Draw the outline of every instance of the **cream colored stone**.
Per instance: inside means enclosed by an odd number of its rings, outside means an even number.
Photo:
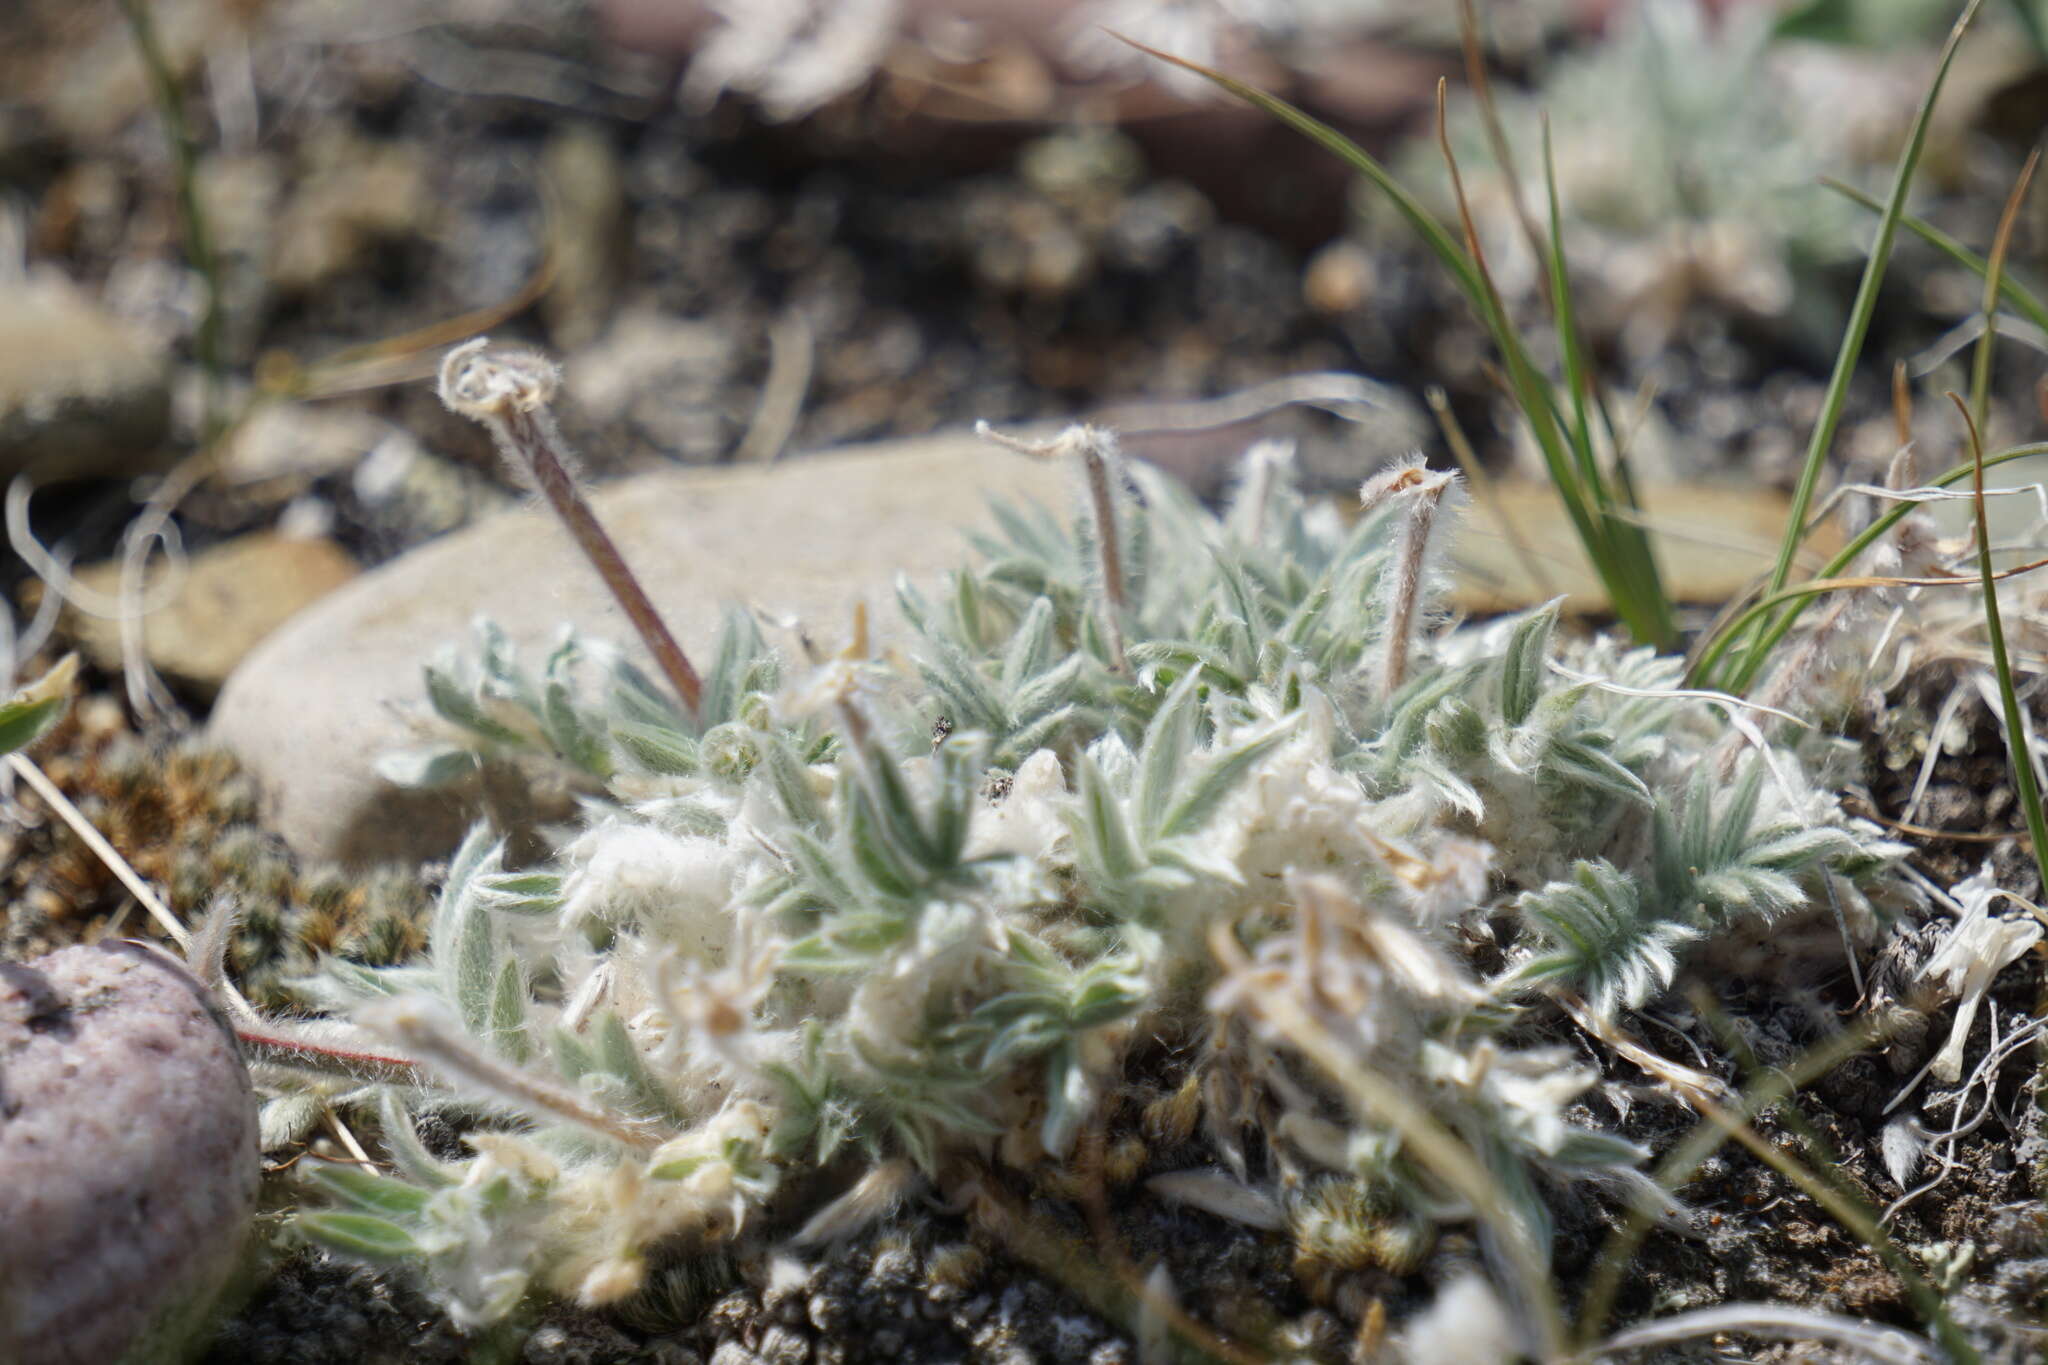
[[[1595,616],[1609,613],[1612,604],[1585,555],[1576,530],[1551,484],[1526,480],[1496,480],[1472,498],[1449,546],[1454,573],[1453,602],[1460,611],[1477,616],[1520,610],[1565,594],[1568,611]],[[1717,605],[1738,595],[1771,568],[1789,509],[1788,497],[1776,490],[1687,484],[1655,484],[1644,489],[1644,524],[1649,528],[1666,591],[1680,603]],[[1820,556],[1840,544],[1830,524],[1809,540],[1807,572],[1817,570]]]
[[[266,532],[235,538],[193,556],[177,580],[164,580],[165,567],[151,581],[176,585],[166,602],[144,618],[143,641],[146,658],[164,675],[194,695],[211,699],[234,669],[265,637],[302,609],[358,576],[358,567],[344,550],[325,539],[296,539]],[[69,629],[95,661],[111,671],[121,665],[119,626],[113,619],[68,612]],[[75,575],[80,585],[108,598],[118,594],[121,565],[116,561],[81,568]],[[159,590],[149,586],[146,597]]]
[[[625,620],[557,524],[529,508],[500,516],[407,555],[321,601],[266,640],[227,681],[211,719],[212,736],[235,752],[262,787],[267,821],[303,856],[358,862],[431,856],[451,848],[467,816],[444,797],[399,792],[375,776],[377,755],[419,742],[410,714],[422,699],[421,663],[445,643],[467,640],[475,616],[494,619],[528,657],[537,657],[565,621],[594,636],[629,642]],[[855,602],[864,602],[881,628],[896,620],[892,587],[899,572],[928,582],[967,556],[962,528],[985,523],[989,497],[1066,501],[1065,473],[1053,466],[954,435],[890,443],[760,466],[664,471],[603,488],[594,499],[601,516],[688,651],[709,654],[724,605],[739,602],[800,619],[821,641],[843,638]]]

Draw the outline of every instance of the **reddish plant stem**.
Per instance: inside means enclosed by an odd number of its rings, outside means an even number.
[[[283,1053],[325,1058],[365,1066],[382,1067],[412,1075],[417,1074],[418,1066],[408,1059],[336,1047],[259,1032],[246,1028],[237,1028],[236,1035],[242,1042]]]
[[[552,447],[552,428],[534,413],[509,407],[499,418],[505,423],[507,441],[524,454],[535,484],[614,597],[665,676],[693,714],[699,709],[702,688],[699,676]]]
[[[442,362],[439,386],[440,398],[453,411],[482,423],[491,433],[503,456],[546,500],[617,601],[658,666],[690,712],[698,711],[702,692],[699,677],[615,545],[577,488],[566,452],[548,406],[559,384],[559,370],[541,353],[512,349],[489,350],[481,337],[451,350]]]

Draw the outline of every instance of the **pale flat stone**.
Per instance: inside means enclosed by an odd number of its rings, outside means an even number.
[[[536,664],[561,625],[638,648],[621,614],[556,522],[529,508],[497,517],[414,552],[329,596],[270,636],[226,682],[210,721],[212,736],[237,754],[264,791],[266,821],[303,856],[357,863],[433,856],[452,848],[468,815],[443,797],[399,791],[374,774],[377,755],[418,743],[422,663],[445,643],[470,641],[473,618],[490,616]],[[962,530],[987,523],[987,499],[1034,499],[1065,506],[1066,473],[1052,464],[1004,452],[963,434],[889,443],[761,466],[665,471],[605,487],[594,498],[597,510],[687,650],[702,659],[714,645],[724,605],[741,603],[801,619],[819,640],[843,638],[855,602],[864,602],[878,627],[894,622],[893,585],[898,572],[929,582],[969,557]]]
[[[1451,542],[1449,559],[1454,569],[1453,602],[1460,611],[1477,616],[1522,610],[1563,594],[1568,612],[1604,616],[1612,605],[1584,552],[1577,533],[1554,488],[1545,481],[1493,480],[1485,490],[1476,490]],[[1680,603],[1715,605],[1731,600],[1772,567],[1789,510],[1789,497],[1773,489],[1666,483],[1643,488],[1644,524],[1649,528],[1666,591]],[[1818,570],[1821,556],[1839,547],[1840,538],[1831,521],[1809,538],[1802,577]]]
[[[264,531],[232,539],[193,556],[168,599],[143,619],[144,654],[158,671],[196,697],[211,698],[242,659],[269,634],[302,609],[353,579],[359,570],[349,555],[330,540],[293,538]],[[110,618],[67,613],[68,629],[98,665],[111,671],[120,667],[121,651],[119,625]],[[116,561],[81,568],[74,576],[81,585],[110,598],[118,594],[121,566]],[[161,589],[147,586],[145,599]],[[162,581],[162,573],[152,576],[152,584]]]

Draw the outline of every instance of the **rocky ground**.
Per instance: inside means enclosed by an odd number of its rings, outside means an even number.
[[[993,421],[1018,424],[1105,413],[1156,438],[1143,449],[1212,493],[1231,450],[1201,435],[1237,410],[1194,406],[1302,373],[1363,372],[1391,387],[1363,426],[1309,408],[1268,416],[1330,489],[1434,432],[1416,396],[1440,384],[1497,471],[1517,458],[1496,423],[1481,337],[1432,264],[1347,221],[1342,180],[1234,123],[975,121],[870,94],[795,124],[768,124],[732,101],[702,115],[677,104],[669,59],[603,48],[571,0],[474,3],[422,22],[367,23],[345,5],[162,3],[157,21],[201,149],[195,186],[219,260],[218,376],[205,375],[206,283],[183,266],[176,175],[127,34],[108,12],[24,0],[0,45],[0,166],[17,193],[1,217],[0,318],[0,469],[48,484],[25,515],[39,538],[81,563],[109,558],[151,474],[190,479],[175,518],[196,588],[143,635],[175,704],[142,711],[120,692],[118,634],[71,610],[46,646],[91,650],[94,686],[37,761],[184,918],[228,887],[256,906],[230,965],[261,1003],[319,950],[393,962],[417,948],[434,869],[415,859],[366,874],[293,853],[235,762],[198,733],[230,668],[284,618],[353,577],[520,500],[476,431],[442,412],[424,381],[441,346],[479,330],[549,346],[567,364],[569,432],[598,479],[778,456]],[[976,1213],[920,1210],[823,1262],[776,1253],[772,1228],[731,1262],[677,1264],[624,1315],[541,1309],[523,1341],[464,1340],[403,1284],[277,1243],[208,1358],[215,1362],[515,1359],[537,1362],[1136,1361],[1134,1269],[1161,1258],[1205,1329],[1334,1360],[1415,1305],[1477,1249],[1449,1238],[1417,1266],[1320,1269],[1294,1247],[1139,1192],[1190,1155],[1145,1135],[1137,1089],[1105,1122],[1114,1175],[1100,1191],[1002,1188]],[[1629,1318],[1742,1298],[1798,1303],[1916,1326],[1904,1283],[1804,1193],[1732,1146],[1681,1192],[1696,1219],[1647,1238],[1619,1300]],[[1941,1185],[1903,1204],[1891,1232],[1939,1280],[1988,1359],[2036,1359],[2048,1253],[2035,1053],[2022,1049],[1964,1101],[1984,1109]],[[1640,430],[1669,475],[1770,487],[1789,481],[1826,369],[1808,334],[1706,307],[1683,314],[1669,351],[1641,361],[1610,345],[1616,390],[1652,395]],[[0,958],[147,928],[107,869],[33,798],[18,793],[0,821]],[[1888,1105],[1946,1028],[1907,1020],[1890,1051],[1845,1062],[1757,1130],[1829,1167],[1878,1210],[1906,1193],[1882,1160]],[[1975,839],[2016,825],[1997,727],[1973,704],[1911,823],[1973,838],[1916,837],[1916,865],[1945,887],[1991,855],[2003,886],[2036,890],[2019,841]],[[1737,970],[1715,994],[1757,1067],[1783,1066],[1825,1040],[1858,994],[1836,963],[1791,1001]],[[1871,810],[1897,818],[1958,668],[1936,662],[1893,687],[1861,727]],[[1929,256],[1910,256],[1876,349],[1911,354],[1970,306]],[[1881,473],[1893,425],[1879,384],[1855,395],[1850,477]],[[1977,1024],[1973,1059],[2039,1007],[2033,975],[2012,971]],[[1592,1204],[1561,1220],[1559,1278],[1579,1281],[1616,1220]],[[1621,1115],[1628,1134],[1663,1151],[1696,1121],[1666,1102]],[[19,557],[0,572],[23,629],[44,599],[49,566]],[[1391,147],[1423,106],[1390,102],[1353,127]],[[1997,200],[1961,193],[1942,212],[1979,242]],[[1660,1047],[1716,1046],[1712,1020],[1674,1013]],[[243,418],[210,466],[179,463],[218,416]],[[1736,1338],[1688,1358],[1814,1359]],[[1809,282],[1837,313],[1852,277],[1824,268]],[[1221,125],[1258,176],[1203,154]],[[1175,1058],[1145,1076],[1155,1094],[1172,1088]],[[2016,438],[2036,423],[2018,407],[2000,417]]]

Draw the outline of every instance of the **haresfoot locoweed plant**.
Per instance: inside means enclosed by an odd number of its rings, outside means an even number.
[[[450,866],[423,960],[380,970],[334,960],[302,988],[354,1025],[319,1053],[264,1064],[274,1105],[373,1104],[394,1174],[314,1167],[330,1203],[299,1216],[304,1233],[338,1252],[414,1266],[459,1324],[499,1320],[536,1286],[598,1305],[633,1297],[660,1259],[757,1233],[830,1243],[922,1191],[966,1199],[994,1167],[1044,1175],[1074,1161],[1141,1036],[1197,1045],[1197,1074],[1144,1121],[1214,1155],[1159,1193],[1294,1235],[1302,1267],[1415,1269],[1442,1227],[1472,1222],[1533,1349],[1562,1342],[1546,1268],[1551,1191],[1583,1183],[1619,1204],[1676,1211],[1637,1168],[1645,1152],[1573,1107],[1598,1078],[1543,1031],[1559,1004],[1600,1029],[1669,987],[1682,958],[1728,930],[1832,913],[1853,934],[1913,894],[1894,872],[1901,850],[1836,804],[1832,775],[1853,752],[1817,731],[1679,686],[1680,661],[1559,636],[1555,605],[1477,629],[1451,629],[1438,613],[1436,553],[1456,517],[1456,480],[1413,462],[1374,478],[1356,519],[1300,496],[1286,449],[1257,446],[1220,516],[1156,471],[1122,462],[1112,433],[1079,428],[1039,451],[1074,463],[1085,494],[1071,526],[1038,508],[996,507],[995,530],[937,595],[901,585],[901,652],[860,648],[794,671],[737,612],[689,701],[659,688],[617,652],[567,638],[536,678],[487,630],[480,662],[430,668],[429,693],[452,742],[392,771],[428,781],[483,754],[520,750],[568,765],[586,782],[585,820],[542,865],[509,868],[489,832],[473,832]],[[429,1151],[414,1131],[422,1109],[459,1118],[467,1151]]]

